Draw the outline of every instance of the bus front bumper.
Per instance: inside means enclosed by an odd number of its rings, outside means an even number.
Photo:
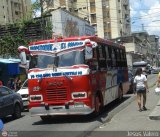
[[[32,107],[29,111],[31,112],[31,116],[46,116],[50,115],[48,116],[61,115],[85,115],[90,114],[95,110],[93,109],[92,109],[89,107],[85,105],[81,106],[70,105],[70,106],[66,108],[66,106],[50,106],[46,107],[44,106],[36,107]]]

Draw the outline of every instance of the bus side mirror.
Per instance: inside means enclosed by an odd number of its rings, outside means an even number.
[[[91,39],[86,39],[85,42],[85,59],[87,60],[88,59],[92,59],[93,57],[93,48],[97,47],[98,45],[96,42],[92,41],[89,40]]]
[[[93,54],[92,47],[89,46],[85,46],[85,60],[92,59],[93,58]]]

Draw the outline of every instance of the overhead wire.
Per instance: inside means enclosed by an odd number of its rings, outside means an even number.
[[[145,20],[146,19],[147,21],[147,16],[148,16],[155,15],[152,17],[156,17],[160,16],[160,15],[156,15],[154,14],[156,14],[160,13],[160,11],[156,12],[153,12],[155,13],[145,15],[138,17],[133,17],[132,20],[133,21],[141,19],[139,20]],[[113,17],[109,17],[107,18],[112,20],[110,20],[111,24],[113,22],[114,23],[118,23],[118,20],[120,19],[124,19],[126,18],[122,18],[117,19]],[[88,14],[83,10],[80,12],[79,13],[79,14],[84,15]],[[104,18],[100,16],[97,16],[95,17],[101,20],[105,19]],[[58,0],[57,2],[56,0],[54,4],[57,4],[55,5],[59,6]],[[131,25],[135,27],[137,26],[138,27],[143,27],[140,25]],[[160,27],[160,26],[143,26],[146,27]],[[109,10],[115,10],[117,9],[109,8]],[[99,8],[101,9],[103,8],[97,7],[95,8]],[[79,3],[84,3],[82,2],[76,2]],[[57,23],[61,23],[59,22],[54,22]],[[144,9],[142,10],[146,10],[148,9]],[[113,24],[112,27],[114,28]],[[116,22],[113,21],[114,19],[115,21]],[[83,6],[82,4],[81,6]],[[86,6],[85,4],[84,6]],[[158,7],[157,9],[159,9]],[[104,27],[103,25],[102,27]],[[117,28],[116,26],[115,28]]]
[[[147,14],[147,15],[139,16],[139,17],[133,17],[132,20],[139,20],[139,19],[141,20],[146,17],[147,18],[147,16],[150,16],[155,14],[160,13],[160,11],[151,14]],[[53,1],[55,2],[54,4],[56,4],[56,6],[59,6],[59,3],[58,0]],[[97,5],[96,8],[98,8],[98,9],[103,9],[102,7],[98,7]],[[109,8],[109,10],[117,10],[117,9]],[[142,10],[147,10],[147,9],[140,9],[138,10],[137,8],[137,11],[141,10],[142,11]],[[76,3],[83,3],[84,4],[85,2],[76,2]],[[157,16],[160,16],[160,15],[157,15],[153,17],[157,17]],[[102,1],[96,1],[96,2],[102,2]],[[111,18],[114,19],[114,17],[109,17]],[[81,6],[86,6],[86,5],[81,5]],[[155,9],[160,9],[160,8],[155,8]],[[86,12],[83,10],[81,12]],[[125,18],[120,18],[120,19],[125,19]],[[131,8],[130,11],[132,11]],[[133,11],[136,11],[136,10],[133,10]],[[102,18],[102,17],[99,17],[99,18]],[[115,18],[115,20],[118,20]],[[88,8],[89,6],[87,7]],[[56,3],[57,3],[57,4]]]
[[[160,13],[160,11],[157,12],[155,12],[151,14],[143,15],[144,16],[134,17],[132,19],[134,21],[134,20],[141,20],[146,18],[147,19],[148,16],[157,17],[160,16],[160,15],[155,15],[156,14]],[[112,19],[112,20],[119,20],[116,17],[109,17],[110,19]],[[86,12],[84,10],[81,10],[79,13],[79,14],[82,14],[81,12],[84,12],[85,14],[88,14],[88,13],[86,13],[87,11]],[[95,7],[99,9],[104,9],[97,6]],[[117,10],[117,9],[112,9],[112,8],[109,8],[109,10]],[[102,18],[103,19],[103,17],[98,17],[98,16],[96,16],[97,18]],[[76,2],[76,3],[84,3],[84,2]],[[125,20],[126,18],[119,18],[119,19],[124,19]],[[58,1],[56,0],[55,3],[57,3],[58,4]],[[81,5],[81,6],[86,6],[86,5]],[[155,16],[152,16],[152,15],[155,15]],[[99,1],[100,3],[101,1]],[[144,9],[147,10],[147,9]],[[88,7],[87,7],[88,8]],[[158,9],[158,8],[157,9]],[[83,14],[84,15],[84,14]]]

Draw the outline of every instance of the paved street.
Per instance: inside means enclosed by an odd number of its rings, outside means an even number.
[[[105,121],[116,113],[117,113],[117,111],[113,111],[117,108],[119,108],[118,111],[123,107],[125,107],[125,105],[121,106],[122,102],[121,103],[116,101],[107,106],[104,111],[99,117],[93,118],[89,116],[60,116],[55,117],[49,122],[45,123],[38,117],[31,117],[29,112],[23,112],[23,117],[19,119],[15,120],[14,120],[10,118],[5,119],[5,130],[15,134],[19,134],[16,136],[20,137],[24,137],[29,136],[29,137],[36,136],[43,137],[47,136],[47,137],[51,135],[52,136],[64,136],[71,137],[69,136],[75,137],[85,135],[92,131],[97,127],[103,124],[104,120]],[[131,97],[129,96],[124,98],[124,103],[127,99],[128,101]],[[63,132],[58,132],[61,131]]]
[[[158,101],[159,97],[154,94],[153,91],[153,87],[148,94],[147,106],[149,110],[145,112],[138,112],[137,105],[135,101],[135,95],[127,95],[124,99],[124,101],[120,103],[118,102],[114,102],[107,106],[104,111],[100,116],[96,118],[92,118],[89,116],[68,116],[54,117],[51,121],[46,123],[42,122],[40,118],[38,117],[31,117],[29,112],[23,112],[23,117],[19,119],[15,120],[8,118],[5,121],[5,130],[10,132],[8,133],[13,134],[17,134],[18,137],[25,137],[30,136],[28,137],[36,136],[43,137],[48,136],[46,137],[52,136],[56,137],[63,136],[68,137],[73,136],[71,137],[84,136],[95,137],[97,133],[105,133],[100,135],[104,135],[107,133],[105,132],[96,132],[99,131],[130,131],[135,130],[133,131],[146,130],[159,130],[159,121],[154,121],[149,119],[148,116],[151,112],[155,106]],[[149,76],[149,85],[150,85],[155,81],[156,75],[151,75],[153,76]],[[106,132],[109,134],[117,134],[114,132]],[[120,132],[120,134],[124,135],[125,133]],[[58,132],[61,131],[63,132]]]

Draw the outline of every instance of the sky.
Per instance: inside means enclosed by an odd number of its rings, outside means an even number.
[[[160,0],[130,0],[130,8],[131,22],[132,32],[137,31],[146,31],[151,35],[156,35],[160,36]]]
[[[32,15],[35,17],[39,17],[41,15],[40,10],[38,11],[36,11],[36,15]],[[31,0],[32,3],[36,2],[36,0]]]

